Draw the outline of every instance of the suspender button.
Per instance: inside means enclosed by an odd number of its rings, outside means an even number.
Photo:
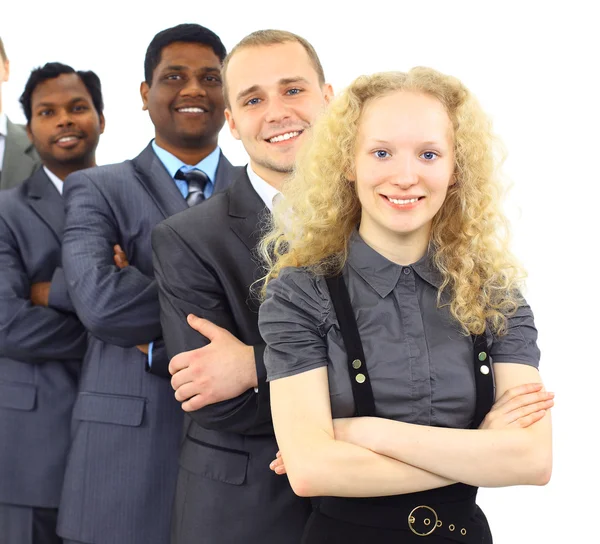
[[[364,374],[360,373],[356,375],[355,380],[360,384],[364,383],[366,380],[366,378]]]
[[[481,365],[480,370],[481,373],[485,375],[489,374],[490,370],[488,366],[486,365]]]
[[[361,367],[362,363],[359,359],[355,359],[352,363],[352,367],[355,369],[359,369]]]
[[[483,351],[478,354],[478,359],[481,361],[485,361],[487,358],[487,353]]]

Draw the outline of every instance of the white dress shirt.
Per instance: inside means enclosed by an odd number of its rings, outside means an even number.
[[[60,194],[62,195],[63,191],[63,181],[59,178],[53,173],[45,166],[42,167],[44,171],[50,179]]]
[[[273,202],[276,197],[281,194],[280,191],[275,188],[260,177],[253,171],[250,164],[247,165],[247,174],[250,180],[252,186],[271,213],[273,210]]]

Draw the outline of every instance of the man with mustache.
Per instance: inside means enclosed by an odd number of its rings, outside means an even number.
[[[95,166],[95,151],[104,128],[103,103],[100,80],[92,71],[78,71],[59,63],[50,63],[32,72],[20,100],[27,120],[27,135],[41,158],[43,166],[19,186],[0,193],[0,346],[0,543],[55,544],[62,542],[56,534],[57,513],[70,439],[71,412],[76,398],[78,376],[86,348],[86,332],[76,315],[68,293],[61,263],[61,244],[64,223],[63,182],[69,174]]]
[[[153,271],[150,238],[152,228],[167,217],[199,203],[227,187],[235,172],[218,147],[218,134],[224,123],[220,68],[226,51],[218,35],[198,24],[183,24],[158,33],[148,47],[145,60],[145,79],[140,88],[142,101],[155,127],[155,137],[138,157],[120,164],[100,167],[70,176],[65,186],[66,216],[63,257],[65,275],[77,314],[91,334],[74,411],[74,435],[65,477],[58,531],[67,541],[95,544],[162,544],[167,542],[183,420],[183,414],[166,379],[168,362],[160,327],[158,293]]]
[[[309,128],[332,95],[331,86],[325,83],[322,66],[312,46],[305,39],[285,31],[267,30],[252,33],[235,46],[223,64],[223,85],[227,120],[233,136],[242,141],[251,162],[226,191],[197,209],[188,210],[161,223],[153,232],[152,242],[161,304],[161,321],[167,345],[175,397],[192,419],[183,442],[172,527],[172,544],[265,544],[298,543],[310,510],[309,500],[295,497],[287,481],[276,480],[268,466],[277,450],[270,414],[269,391],[262,355],[264,346],[257,327],[257,305],[249,288],[262,275],[254,251],[260,236],[260,220],[267,217],[283,183],[293,169],[296,154]]]

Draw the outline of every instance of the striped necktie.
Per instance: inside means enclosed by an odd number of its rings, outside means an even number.
[[[198,169],[194,169],[184,173],[180,170],[175,174],[175,179],[183,180],[187,182],[188,186],[188,196],[186,197],[186,201],[190,207],[195,205],[205,200],[204,190],[209,180],[208,176],[202,171]]]

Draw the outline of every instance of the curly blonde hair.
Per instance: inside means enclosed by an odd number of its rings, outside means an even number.
[[[390,72],[358,77],[343,93],[333,100],[328,109],[313,127],[312,133],[299,154],[295,172],[282,189],[286,197],[275,207],[268,233],[259,247],[268,267],[264,286],[286,267],[307,267],[320,276],[340,273],[346,261],[349,239],[360,220],[361,208],[354,184],[347,177],[355,171],[354,160],[357,134],[362,112],[368,102],[397,91],[419,92],[434,97],[444,105],[454,129],[455,182],[449,189],[444,204],[433,219],[430,242],[433,261],[444,279],[438,292],[438,307],[444,292],[452,315],[461,325],[466,334],[482,334],[487,326],[496,334],[505,334],[507,319],[522,303],[520,288],[525,274],[509,251],[508,223],[501,209],[503,186],[499,173],[504,154],[499,142],[492,133],[491,123],[475,98],[458,79],[424,67],[416,67],[406,73]]]

